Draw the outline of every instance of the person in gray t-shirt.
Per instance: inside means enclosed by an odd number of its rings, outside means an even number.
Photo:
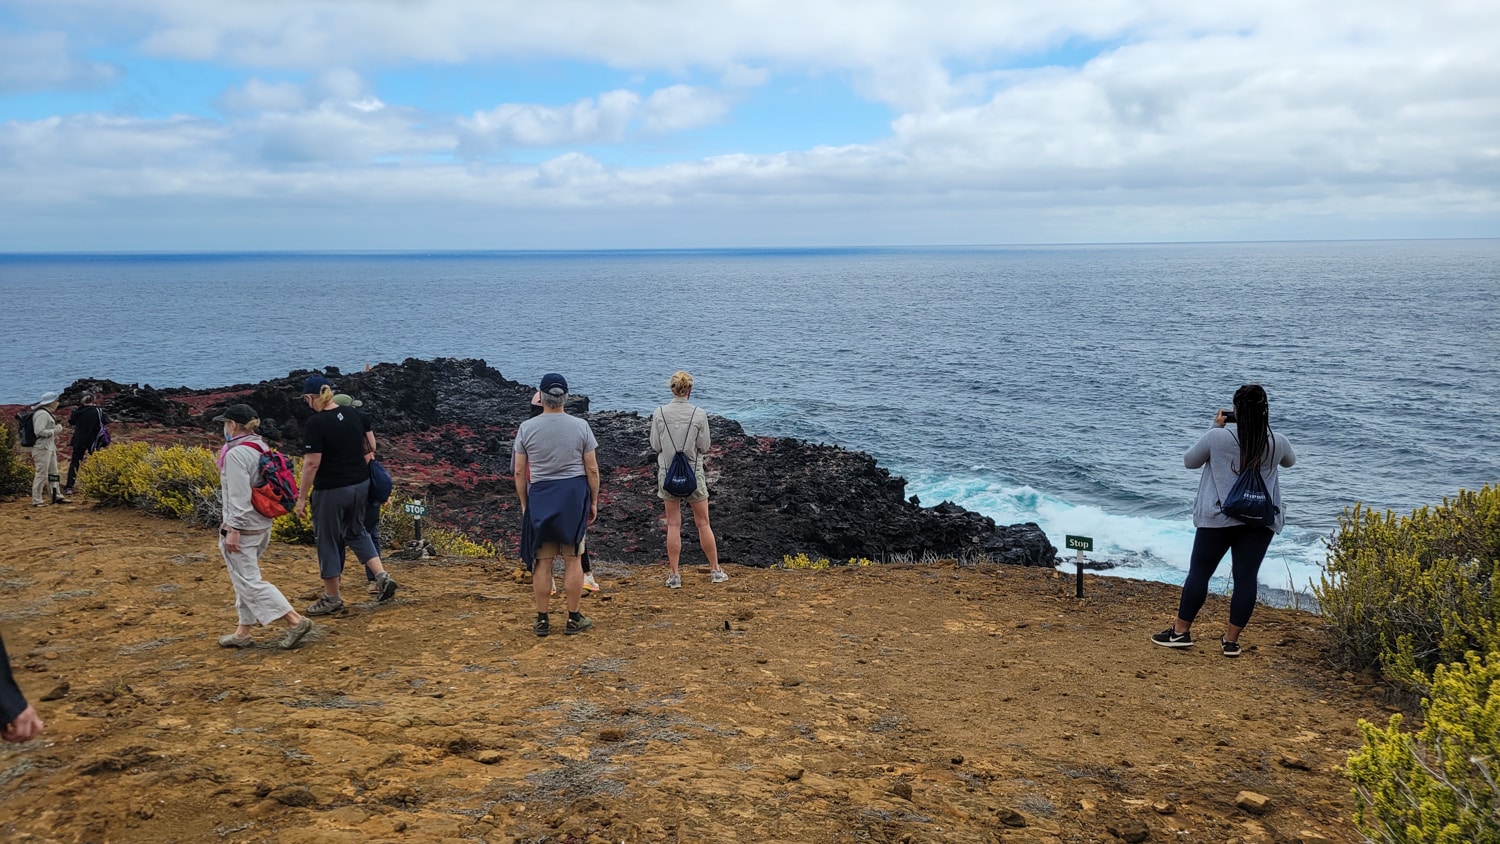
[[[556,557],[563,556],[566,604],[569,616],[565,631],[569,635],[591,628],[593,622],[578,611],[583,585],[580,554],[587,528],[597,519],[599,473],[596,456],[597,442],[587,422],[564,413],[568,387],[562,375],[548,373],[541,382],[543,413],[521,423],[513,447],[515,484],[522,510],[521,556],[532,575],[537,614],[534,631],[539,637],[550,634],[549,605],[552,566]]]

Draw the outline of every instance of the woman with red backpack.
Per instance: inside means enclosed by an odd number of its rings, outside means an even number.
[[[282,620],[289,628],[278,644],[283,649],[295,648],[314,627],[311,619],[301,616],[277,588],[260,577],[259,560],[269,544],[273,519],[255,508],[253,490],[261,481],[261,455],[271,449],[256,432],[260,421],[255,410],[245,404],[230,405],[215,421],[222,422],[225,442],[216,459],[221,476],[222,518],[219,543],[236,597],[238,625],[234,633],[219,638],[219,645],[229,648],[244,648],[254,644],[252,632],[256,624],[267,625],[276,620]]]

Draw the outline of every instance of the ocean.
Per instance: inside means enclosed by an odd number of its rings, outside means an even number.
[[[1198,477],[1180,459],[1242,382],[1260,382],[1269,393],[1273,427],[1291,438],[1299,463],[1281,476],[1288,527],[1272,546],[1260,578],[1267,587],[1305,589],[1321,575],[1326,539],[1353,503],[1403,512],[1500,479],[1500,240],[1458,240],[957,248],[416,254],[0,255],[0,292],[7,313],[0,343],[0,402],[23,403],[86,376],[163,386],[226,386],[329,365],[348,371],[409,357],[480,357],[512,379],[535,384],[544,372],[559,371],[599,409],[648,410],[669,397],[665,381],[678,368],[694,373],[696,402],[758,434],[796,437],[870,452],[928,506],[947,499],[1006,523],[1036,520],[1061,549],[1067,533],[1094,537],[1094,558],[1118,562],[1112,574],[1179,583],[1186,568],[1193,533],[1190,512]]]

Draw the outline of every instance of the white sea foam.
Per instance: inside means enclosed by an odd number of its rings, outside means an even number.
[[[1084,555],[1087,560],[1112,562],[1117,565],[1103,574],[1180,583],[1188,569],[1195,530],[1190,520],[1164,519],[1114,514],[1095,506],[1073,504],[1024,485],[1013,485],[977,477],[964,479],[929,478],[911,481],[910,488],[928,506],[945,499],[993,518],[999,524],[1036,522],[1059,549],[1064,549],[1066,535],[1090,536],[1094,541],[1094,551]],[[1262,586],[1304,592],[1321,578],[1325,547],[1319,532],[1289,527],[1273,543],[1259,574]],[[1220,590],[1228,581],[1229,565],[1226,557],[1213,584]],[[1072,560],[1072,553],[1060,550],[1066,560]]]

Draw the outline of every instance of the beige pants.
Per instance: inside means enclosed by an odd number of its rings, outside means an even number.
[[[40,505],[50,502],[49,487],[52,495],[60,494],[60,477],[55,442],[49,439],[45,445],[39,444],[31,449],[35,471],[32,490],[32,504]]]

